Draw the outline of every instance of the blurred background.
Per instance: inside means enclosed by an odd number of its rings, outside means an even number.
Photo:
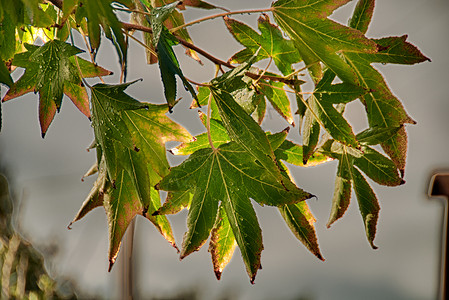
[[[238,249],[219,282],[215,278],[207,246],[180,262],[176,252],[160,235],[151,223],[138,216],[135,231],[134,258],[134,273],[135,294],[137,299],[173,299],[182,294],[185,299],[433,299],[437,296],[443,204],[438,199],[427,199],[426,193],[432,170],[448,168],[449,91],[447,71],[449,64],[449,2],[442,0],[378,0],[368,36],[374,38],[408,34],[408,39],[433,61],[411,66],[377,65],[394,93],[403,103],[408,113],[417,121],[417,125],[408,126],[409,148],[405,178],[406,184],[393,189],[372,184],[382,206],[375,243],[380,249],[372,250],[365,237],[362,219],[354,200],[345,216],[329,229],[325,227],[330,211],[337,162],[306,169],[292,168],[297,185],[319,197],[308,202],[317,220],[316,228],[321,249],[326,261],[320,262],[294,238],[275,208],[255,206],[265,239],[261,266],[254,285],[250,284]],[[78,210],[91,188],[95,178],[80,179],[95,161],[95,153],[85,151],[93,139],[93,131],[88,120],[68,101],[64,100],[61,112],[55,118],[45,138],[41,138],[37,114],[38,96],[29,94],[2,105],[3,127],[0,137],[0,164],[7,169],[15,196],[18,227],[23,235],[45,254],[47,267],[51,275],[71,279],[82,292],[81,297],[120,298],[120,256],[111,272],[107,273],[107,224],[103,208],[97,208],[67,231],[67,226]],[[128,88],[128,93],[141,101],[164,103],[163,89],[157,66],[146,65],[142,48],[131,41],[128,80],[144,79]],[[194,43],[225,61],[243,47],[231,38],[220,18],[189,28]],[[180,87],[178,96],[185,97],[169,116],[188,128],[193,135],[204,132],[195,110],[187,111],[192,98]],[[184,56],[182,46],[175,48],[184,74],[197,82],[208,81],[214,75],[214,66],[204,59],[204,67]],[[108,40],[104,39],[98,55],[98,64],[118,74],[104,79],[110,83],[117,83],[119,71],[116,54]],[[353,103],[346,113],[357,132],[367,127],[361,104]],[[177,243],[181,243],[186,227],[186,211],[170,217]],[[231,10],[254,8],[256,1],[208,1]],[[264,126],[275,132],[288,125],[269,108]],[[346,24],[356,1],[336,10],[332,18]],[[186,20],[192,20],[215,12],[188,9],[185,13]],[[258,14],[234,17],[257,28]],[[255,8],[267,8],[272,1],[258,0]],[[168,156],[173,165],[180,163],[185,157]],[[298,140],[298,129],[293,127],[288,138]]]

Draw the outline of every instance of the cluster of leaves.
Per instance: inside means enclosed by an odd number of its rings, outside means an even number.
[[[76,295],[67,289],[63,291],[56,281],[47,273],[44,263],[44,259],[41,253],[37,250],[15,230],[12,223],[13,207],[13,202],[9,193],[9,186],[6,177],[0,173],[0,267],[1,273],[0,277],[1,299],[77,299]]]
[[[244,47],[225,62],[194,45],[185,27],[197,22],[185,23],[182,12],[187,6],[205,9],[222,9],[199,0],[178,1],[164,0],[118,1],[113,6],[109,0],[79,0],[49,1],[53,5],[45,5],[38,0],[22,0],[13,5],[1,5],[0,18],[2,31],[0,81],[10,87],[3,101],[34,91],[39,93],[39,117],[43,136],[61,105],[64,93],[91,120],[95,138],[92,148],[97,150],[97,162],[86,175],[98,173],[97,180],[73,222],[78,220],[95,207],[103,206],[107,214],[109,230],[109,260],[112,267],[120,247],[120,242],[129,224],[137,214],[146,217],[175,248],[175,242],[167,216],[188,207],[187,227],[180,251],[181,259],[200,249],[210,237],[209,247],[215,273],[218,279],[238,246],[252,283],[261,264],[262,234],[252,202],[276,207],[292,232],[314,255],[323,260],[318,244],[314,224],[315,220],[305,200],[315,196],[297,187],[286,165],[306,167],[338,159],[338,168],[328,227],[345,214],[354,188],[368,240],[373,248],[379,209],[378,200],[365,175],[378,184],[392,186],[403,184],[407,146],[406,123],[414,123],[372,63],[414,64],[428,60],[417,48],[406,41],[407,36],[370,39],[365,35],[373,14],[375,0],[359,0],[347,26],[329,19],[333,11],[351,0],[278,0],[269,8],[259,10],[258,31],[231,16],[235,13],[227,11],[210,17],[221,16],[232,37]],[[84,78],[105,76],[111,73],[95,64],[95,57],[101,41],[101,29],[116,49],[122,71],[122,78],[126,78],[128,43],[134,30],[143,31],[143,41],[138,42],[146,48],[148,64],[158,63],[167,105],[157,105],[138,101],[123,91],[132,83],[88,85]],[[177,76],[193,98],[193,107],[207,107],[207,114],[199,113],[206,132],[193,138],[186,130],[165,115],[177,105]],[[178,43],[187,48],[187,54],[197,60],[201,55],[217,64],[222,74],[194,89],[191,81],[183,73],[173,49]],[[345,106],[358,99],[365,106],[369,127],[356,135],[344,115]],[[287,130],[272,134],[261,127],[267,108],[270,104],[286,122]],[[181,144],[170,150],[172,154],[190,156],[178,166],[169,168],[164,144],[170,139]],[[92,62],[77,57],[81,50],[66,40],[76,32],[84,37]],[[314,87],[311,92],[302,92],[303,79],[297,65],[307,68]],[[290,127],[299,128],[302,138],[301,144],[287,139]],[[45,33],[44,45],[31,45],[37,28]],[[116,14],[118,10],[132,12],[131,23],[121,22]],[[11,79],[10,72],[15,67],[25,68],[25,72],[15,83]],[[300,123],[295,126],[293,109],[296,105]],[[163,206],[159,190],[168,192]],[[273,62],[279,72],[267,71]],[[30,33],[31,38],[24,38],[23,31]],[[266,13],[271,13],[276,23]]]

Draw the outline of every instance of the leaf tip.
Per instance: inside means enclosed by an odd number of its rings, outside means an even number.
[[[108,273],[109,272],[110,272],[115,262],[115,258],[111,258],[109,261]]]
[[[222,272],[219,270],[214,270],[215,275],[218,281],[219,280],[221,279]]]

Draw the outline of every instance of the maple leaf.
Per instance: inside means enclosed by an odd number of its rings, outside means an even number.
[[[123,235],[133,218],[137,215],[142,215],[151,221],[162,235],[176,248],[171,228],[165,215],[152,215],[161,206],[159,193],[152,187],[168,173],[169,169],[164,143],[170,140],[186,141],[191,139],[190,134],[180,126],[172,121],[165,115],[168,109],[167,105],[155,105],[148,103],[141,103],[128,95],[123,91],[134,82],[118,85],[98,84],[92,87],[92,122],[95,134],[97,154],[98,177],[92,189],[72,223],[80,219],[88,212],[96,207],[101,206],[105,208],[108,220],[109,234],[109,259],[111,268],[115,261]]]
[[[266,204],[277,206],[296,203],[312,197],[312,195],[298,188],[286,179],[285,183],[288,189],[275,177],[261,165],[256,162],[255,158],[234,141],[220,146],[215,151],[209,148],[198,150],[180,165],[171,169],[170,173],[158,183],[157,188],[168,191],[184,191],[191,190],[193,195],[188,216],[188,230],[184,237],[181,253],[181,259],[200,248],[204,244],[211,232],[218,214],[219,203],[222,203],[248,272],[252,283],[260,266],[260,254],[263,248],[261,233],[253,207],[249,199],[250,198],[262,205]]]
[[[363,171],[369,178],[379,184],[389,186],[397,186],[405,183],[401,177],[394,162],[369,146],[370,145],[379,144],[395,135],[401,128],[391,128],[387,129],[381,128],[371,128],[357,135],[357,138],[362,144],[360,151],[341,144],[333,140],[328,140],[319,151],[321,153],[339,161],[332,205],[332,211],[327,226],[329,227],[337,220],[343,216],[349,206],[352,186],[353,186],[356,194],[359,206],[360,212],[364,221],[367,239],[374,249],[378,248],[373,243],[375,236],[378,217],[380,209],[376,195],[364,177],[359,170]]]
[[[319,81],[322,76],[322,70],[320,66],[317,62],[322,62],[338,76],[343,81],[357,85],[358,80],[355,70],[340,57],[341,53],[353,52],[358,53],[376,53],[378,49],[378,45],[372,40],[365,37],[362,32],[338,23],[327,18],[334,10],[350,1],[351,0],[314,0],[310,1],[306,0],[280,0],[273,3],[272,7],[274,16],[276,21],[279,25],[293,40],[297,49],[305,63],[308,66],[315,81]]]
[[[356,148],[359,146],[351,127],[344,117],[334,106],[336,104],[346,104],[364,95],[367,91],[360,87],[349,83],[345,83],[331,84],[335,78],[335,74],[329,69],[324,73],[323,77],[316,86],[312,94],[305,102],[307,109],[304,116],[302,130],[304,157],[304,164],[306,164],[308,157],[313,153],[318,142],[320,130],[320,125],[335,139],[340,142]]]
[[[88,94],[82,85],[80,75],[73,56],[83,51],[64,42],[56,40],[52,40],[41,46],[25,45],[28,51],[21,53],[15,55],[12,64],[19,67],[25,68],[25,73],[14,84],[5,96],[2,101],[6,101],[33,91],[39,93],[39,119],[43,138],[54,117],[56,112],[59,111],[62,103],[63,94],[66,94],[80,111],[90,118]],[[87,77],[104,76],[112,73],[80,58],[75,58],[78,60],[83,77]]]
[[[101,28],[102,28],[105,36],[112,42],[116,49],[121,64],[126,63],[127,53],[127,44],[125,41],[124,35],[122,31],[122,27],[120,22],[115,14],[111,5],[113,1],[107,0],[81,0],[82,5],[78,5],[76,16],[79,24],[83,18],[87,18],[87,25],[90,44],[93,50],[97,50],[99,48],[101,41]]]
[[[164,94],[169,107],[170,113],[176,102],[177,87],[175,75],[178,75],[182,82],[186,90],[188,90],[194,99],[197,99],[195,91],[183,74],[178,61],[172,47],[178,43],[178,41],[168,30],[163,23],[174,11],[179,1],[177,1],[160,7],[152,8],[150,16],[148,20],[151,26],[152,32],[152,41],[153,45],[157,50],[158,62],[162,80],[164,87]]]
[[[392,93],[383,77],[371,64],[376,62],[387,63],[413,64],[429,60],[415,47],[406,41],[406,36],[401,37],[393,37],[381,39],[375,41],[384,48],[377,53],[368,55],[355,53],[346,53],[342,55],[345,59],[356,71],[361,86],[370,92],[363,95],[361,99],[366,108],[369,125],[372,127],[398,127],[406,123],[414,124],[415,122],[407,113],[399,99]],[[404,172],[407,146],[407,138],[404,126],[398,133],[389,140],[383,142],[382,147],[393,160],[401,171]]]
[[[291,65],[300,61],[300,56],[293,43],[291,40],[286,40],[281,32],[276,25],[270,23],[269,18],[265,13],[258,18],[258,27],[261,33],[261,35],[247,25],[243,23],[228,17],[223,18],[229,31],[239,43],[246,47],[246,48],[235,54],[230,59],[231,62],[242,63],[248,60],[257,52],[257,57],[255,61],[258,61],[267,58],[272,58],[278,68],[284,75],[290,75],[293,71]]]

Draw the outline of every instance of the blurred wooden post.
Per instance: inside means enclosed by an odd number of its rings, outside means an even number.
[[[442,229],[441,250],[440,272],[439,293],[439,299],[446,300],[444,299],[449,299],[449,292],[447,287],[448,281],[448,272],[449,270],[448,265],[449,261],[447,257],[448,255],[448,218],[449,210],[448,206],[449,196],[449,171],[445,172],[436,173],[432,176],[430,181],[428,193],[430,197],[438,197],[443,199],[444,209],[443,225]]]
[[[122,253],[120,269],[121,299],[126,300],[132,300],[133,298],[133,242],[135,226],[135,217],[131,222],[125,234],[122,244]]]

